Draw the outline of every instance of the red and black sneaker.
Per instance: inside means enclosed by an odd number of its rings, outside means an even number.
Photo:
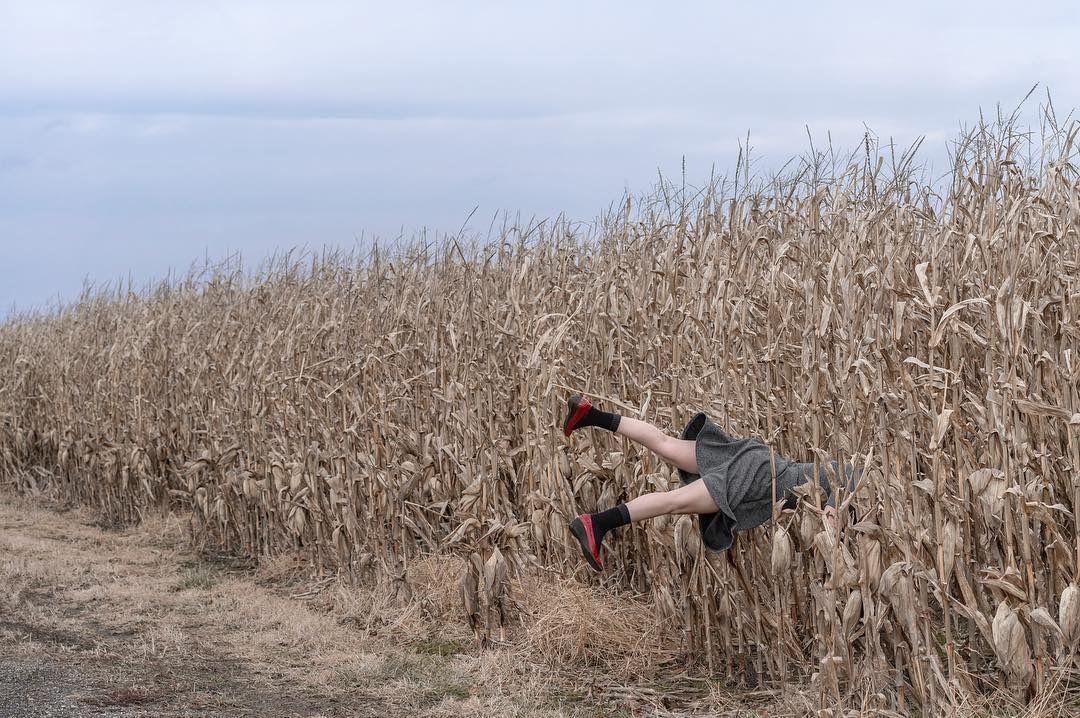
[[[563,428],[565,436],[570,436],[571,432],[577,428],[593,406],[588,398],[580,394],[577,394],[570,397],[567,402],[568,406],[568,411],[566,420]]]
[[[592,569],[598,572],[603,570],[603,561],[601,555],[601,545],[597,539],[593,524],[592,516],[588,514],[581,514],[570,523],[570,530],[577,539],[581,547],[585,559]]]

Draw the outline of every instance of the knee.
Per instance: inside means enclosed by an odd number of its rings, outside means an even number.
[[[657,440],[656,452],[662,456],[667,457],[673,456],[677,449],[678,439],[665,434],[660,436]]]
[[[700,487],[694,485],[695,482],[666,493],[670,502],[669,513],[682,514],[703,513],[702,501],[698,490]]]
[[[686,513],[690,503],[688,493],[683,486],[679,488],[666,492],[666,497],[668,501],[668,513],[681,514]]]

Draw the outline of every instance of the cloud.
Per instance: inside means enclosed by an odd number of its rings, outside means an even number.
[[[624,191],[646,191],[659,171],[677,177],[685,155],[690,181],[729,169],[748,130],[763,172],[807,147],[807,128],[819,144],[829,132],[838,146],[857,144],[866,127],[903,145],[926,135],[929,157],[944,157],[944,139],[999,100],[1012,107],[1036,81],[1049,86],[1060,109],[1080,102],[1076,20],[1070,3],[911,3],[890,7],[848,2],[568,2],[279,2],[275,0],[171,3],[37,0],[0,4],[0,298],[0,307],[75,293],[81,277],[158,276],[203,254],[240,249],[254,257],[294,244],[350,244],[363,232],[390,236],[422,226],[455,231],[475,205],[486,218],[500,210],[590,218]]]
[[[327,114],[454,115],[515,115],[665,106],[725,108],[733,100],[792,91],[799,97],[835,96],[838,90],[855,93],[952,91],[997,86],[1013,77],[1026,84],[1033,74],[1075,57],[1076,19],[1062,20],[1068,3],[1051,4],[1046,20],[1036,28],[1038,53],[1020,36],[1025,24],[1013,5],[980,2],[977,14],[963,3],[909,3],[886,12],[851,3],[691,3],[665,7],[639,2],[570,3],[420,2],[376,3],[194,2],[182,3],[36,1],[8,4],[0,36],[0,88],[16,102],[57,109],[126,107],[167,113],[191,109],[290,114],[314,107]],[[1073,74],[1058,70],[1056,79],[1074,88]]]

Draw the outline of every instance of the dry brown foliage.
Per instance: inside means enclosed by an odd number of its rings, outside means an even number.
[[[1080,187],[1073,159],[1076,126],[1059,127],[1049,107],[1041,137],[1016,132],[1008,119],[979,127],[956,142],[953,172],[933,187],[919,181],[912,151],[899,156],[872,146],[849,161],[817,153],[781,179],[716,183],[695,194],[663,184],[655,196],[622,204],[588,227],[561,220],[502,226],[489,241],[448,240],[353,256],[281,257],[253,276],[232,265],[142,292],[98,292],[50,313],[14,317],[0,328],[0,471],[23,490],[54,489],[131,521],[149,504],[190,504],[195,534],[230,551],[260,556],[295,551],[315,567],[366,581],[378,576],[408,593],[409,566],[434,553],[461,557],[453,589],[479,635],[491,637],[521,609],[510,586],[538,570],[571,575],[581,560],[565,526],[574,514],[676,482],[671,471],[647,453],[599,431],[565,442],[559,429],[566,394],[575,389],[674,431],[701,408],[736,432],[760,435],[787,457],[849,461],[867,469],[853,502],[861,516],[836,542],[822,528],[813,496],[774,524],[743,535],[727,555],[706,554],[688,523],[659,519],[626,532],[612,544],[603,586],[642,597],[685,650],[718,673],[752,673],[773,686],[813,677],[823,707],[841,708],[849,696],[872,696],[891,711],[959,709],[1001,687],[1021,702],[1070,685],[1080,631],[1078,507],[1080,503]],[[531,637],[562,657],[581,657],[581,640],[540,619]]]

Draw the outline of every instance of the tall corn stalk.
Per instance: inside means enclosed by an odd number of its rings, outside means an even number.
[[[664,185],[584,226],[561,219],[502,227],[492,241],[449,239],[357,255],[280,256],[253,273],[227,264],[143,291],[91,291],[56,311],[12,317],[0,329],[0,479],[24,490],[52,489],[129,522],[151,505],[190,506],[196,535],[227,550],[256,556],[294,550],[321,572],[341,572],[354,580],[391,579],[406,593],[408,563],[432,551],[466,557],[461,589],[466,614],[483,637],[509,621],[509,576],[539,570],[575,573],[581,558],[565,527],[574,515],[678,482],[655,457],[608,434],[579,432],[567,446],[558,430],[566,394],[581,389],[616,409],[675,431],[699,408],[737,433],[761,435],[782,455],[825,464],[833,458],[865,469],[856,496],[836,488],[860,513],[838,541],[823,528],[813,493],[793,512],[776,510],[773,525],[747,533],[723,556],[702,551],[692,519],[663,518],[627,530],[612,543],[606,586],[651,596],[659,616],[682,625],[684,646],[715,672],[779,682],[814,679],[824,707],[841,707],[849,694],[878,694],[894,709],[954,710],[968,695],[1006,684],[1022,695],[1047,687],[1055,671],[1075,667],[1080,627],[1080,356],[1080,188],[1073,161],[1076,127],[1057,128],[1049,112],[1036,162],[1021,161],[1030,141],[1004,121],[961,137],[949,183],[927,187],[912,170],[912,157],[874,151],[843,165],[814,154],[793,174],[767,182],[716,182],[691,199]]]

